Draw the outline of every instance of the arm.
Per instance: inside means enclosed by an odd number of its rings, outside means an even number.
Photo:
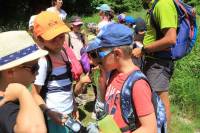
[[[36,85],[32,85],[32,95],[35,101],[40,108],[44,113],[50,117],[51,117],[51,118],[54,122],[58,124],[63,125],[66,120],[67,116],[63,116],[63,114],[61,114],[61,113],[50,110],[46,105],[44,101],[40,95],[41,86]],[[61,117],[62,116],[64,117]]]
[[[156,133],[157,131],[157,126],[155,113],[153,105],[151,99],[152,99],[152,95],[150,87],[146,81],[142,80],[139,80],[135,82],[132,94],[136,112],[140,123],[140,127],[136,130],[135,129],[134,133]]]
[[[43,115],[40,109],[34,101],[30,93],[25,86],[24,86],[20,84],[14,83],[9,85],[8,86],[4,94],[4,98],[1,100],[0,105],[0,106],[4,104],[9,101],[13,101],[17,99],[19,100],[20,108],[18,114],[17,113],[16,123],[13,130],[16,132],[27,132],[31,133],[33,132],[44,133],[46,132],[46,128]]]
[[[76,84],[74,90],[75,95],[77,95],[81,93],[82,91],[83,86],[86,84],[90,83],[91,81],[90,76],[89,78],[89,73],[85,74],[87,75],[82,76],[78,82]]]
[[[161,51],[165,49],[170,47],[170,46],[175,44],[176,42],[176,28],[170,28],[168,29],[164,29],[162,30],[164,34],[164,37],[159,40],[156,41],[152,43],[147,46],[144,47],[146,53],[149,53]],[[140,57],[145,53],[143,53],[141,48],[137,48],[133,49],[133,52],[132,52],[135,57]]]
[[[139,120],[141,124],[141,127],[140,127],[132,133],[157,133],[157,127],[156,122],[155,113],[150,113],[152,114],[147,114],[149,115],[139,117]]]
[[[165,49],[170,47],[170,46],[175,44],[176,42],[176,28],[170,28],[168,29],[163,29],[162,32],[164,33],[164,37],[159,40],[156,41],[151,44],[150,44],[147,46],[145,46],[145,49],[147,53],[155,52],[164,50]]]

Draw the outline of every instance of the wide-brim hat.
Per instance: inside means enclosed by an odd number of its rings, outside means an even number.
[[[36,36],[40,36],[45,40],[50,40],[63,33],[69,32],[70,31],[69,27],[66,26],[66,25],[56,13],[47,11],[44,11],[42,12],[37,15],[36,16],[34,22],[34,30],[33,30]]]
[[[1,43],[0,52],[0,71],[1,71],[15,67],[27,62],[29,62],[35,60],[48,54],[48,51],[40,49],[35,43],[31,36],[25,31],[7,31],[9,32],[4,32],[0,33],[0,45]]]
[[[71,20],[71,24],[77,26],[78,25],[82,25],[83,23],[83,22],[79,16],[72,16]]]

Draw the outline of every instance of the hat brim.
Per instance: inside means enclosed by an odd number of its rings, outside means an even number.
[[[63,33],[69,32],[70,30],[67,26],[63,24],[64,25],[58,26],[60,27],[53,28],[48,31],[40,36],[42,37],[42,38],[46,40],[50,40]]]
[[[82,22],[74,22],[71,24],[77,26],[78,25],[82,25],[84,23]]]
[[[5,64],[1,66],[0,67],[0,71],[6,70],[20,65],[27,62],[33,61],[40,58],[41,57],[42,57],[48,54],[48,51],[40,49],[28,55],[21,58],[15,60],[9,63]]]

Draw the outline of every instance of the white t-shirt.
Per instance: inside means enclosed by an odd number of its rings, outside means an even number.
[[[49,109],[65,114],[70,114],[73,110],[74,106],[73,105],[73,91],[71,85],[72,84],[69,78],[68,78],[61,80],[57,80],[49,81],[47,86],[48,90],[46,96],[46,104]],[[45,82],[47,74],[47,62],[45,57],[41,58],[40,58],[38,62],[39,66],[38,74],[34,83],[35,84],[41,86],[43,86]],[[62,66],[58,67],[52,68],[52,74],[55,75],[59,75],[65,73],[67,69],[66,70],[66,66]],[[69,88],[67,91],[63,91],[61,88],[64,86],[69,86]]]
[[[65,20],[67,15],[67,13],[62,9],[60,9],[59,13],[59,17],[63,20]],[[58,13],[57,9],[54,7],[51,7],[47,8],[47,11]]]

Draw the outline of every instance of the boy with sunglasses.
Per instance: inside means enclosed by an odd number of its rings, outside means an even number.
[[[11,31],[5,32],[0,33],[0,45],[1,43],[0,52],[0,110],[0,132],[3,133],[24,132],[28,132],[30,133],[34,132],[41,133],[46,133],[46,128],[43,115],[40,109],[35,102],[27,88],[28,88],[35,79],[36,74],[39,67],[37,63],[37,59],[48,54],[48,52],[44,50],[39,49],[29,34],[25,31]],[[8,41],[8,40],[12,38],[12,41]]]
[[[106,86],[105,101],[107,105],[108,109],[108,114],[112,115],[115,121],[119,127],[122,131],[128,133],[132,132],[137,133],[153,133],[157,132],[156,118],[153,105],[151,99],[152,96],[150,86],[146,81],[142,79],[135,82],[132,89],[132,100],[135,107],[136,115],[136,121],[137,129],[133,131],[129,129],[130,125],[125,122],[122,116],[122,112],[120,102],[121,91],[123,84],[128,76],[133,72],[140,69],[135,65],[133,64],[131,56],[132,50],[132,37],[133,33],[129,28],[121,24],[110,24],[100,38],[101,42],[97,49],[98,57],[100,60],[100,66],[102,70],[100,78],[101,84],[105,84]],[[111,72],[110,77],[107,82],[106,73]]]

